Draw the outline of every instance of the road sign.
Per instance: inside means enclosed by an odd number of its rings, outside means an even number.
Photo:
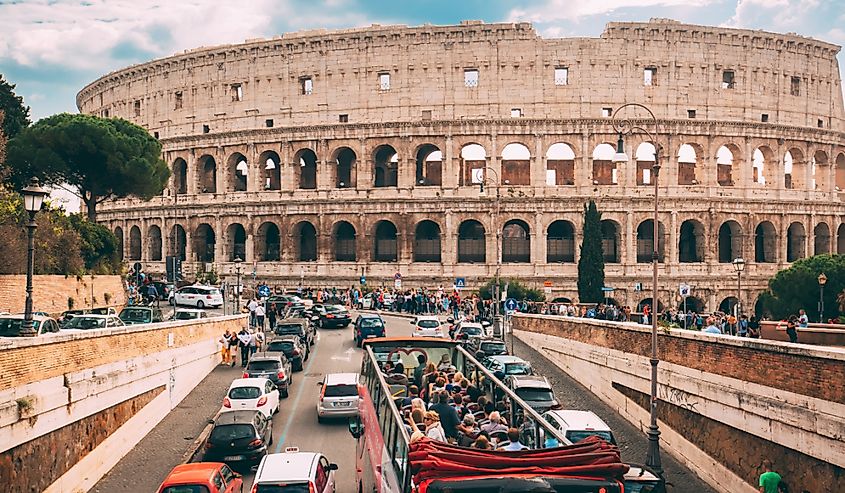
[[[139,262],[135,262],[133,266],[134,271],[136,272],[140,272],[142,269],[142,264]]]
[[[271,292],[269,286],[265,285],[261,285],[258,287],[258,291],[259,297],[265,298],[270,296]]]
[[[397,289],[401,289],[402,285],[402,281],[401,278],[396,278],[394,281],[394,288]]]
[[[366,285],[366,278],[365,276],[361,276],[360,279],[360,284],[362,285]]]
[[[402,276],[401,273],[397,272],[394,276],[394,280],[401,280]]]
[[[505,302],[505,306],[506,310],[511,311],[515,311],[517,306],[517,302],[516,300],[512,298],[508,298]]]
[[[459,289],[467,287],[466,286],[466,282],[465,278],[459,277],[455,279],[455,287]]]
[[[687,297],[690,295],[691,289],[689,285],[682,282],[679,286],[679,293],[681,297]]]
[[[615,291],[615,288],[609,287],[603,287],[600,289],[604,292],[611,292]]]
[[[551,288],[553,285],[552,281],[544,281],[544,287],[549,288]]]

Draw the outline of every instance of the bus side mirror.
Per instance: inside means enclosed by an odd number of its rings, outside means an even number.
[[[363,432],[363,426],[360,421],[360,417],[350,417],[348,421],[348,429],[350,433],[354,438],[359,439]]]

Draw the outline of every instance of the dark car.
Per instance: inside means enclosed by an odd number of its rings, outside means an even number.
[[[274,304],[277,310],[280,308],[284,310],[293,305],[302,305],[302,300],[298,296],[286,294],[278,295],[280,294],[275,294],[268,297],[264,300],[265,307],[265,311],[269,311],[272,304]]]
[[[335,305],[325,305],[324,310],[320,311],[318,324],[320,328],[346,328],[351,322],[351,317],[348,311],[343,307]]]
[[[266,417],[261,411],[247,410],[221,412],[214,421],[211,433],[206,441],[203,456],[203,460],[207,462],[224,462],[236,470],[240,466],[247,468],[257,464],[268,452],[268,446],[273,443],[272,432],[272,419]]]
[[[467,350],[471,353],[475,355],[478,360],[488,356],[506,355],[508,352],[506,344],[501,340],[493,338],[470,338],[467,343]]]
[[[297,335],[284,336],[277,337],[269,341],[265,353],[269,354],[282,353],[289,360],[293,371],[302,371],[304,358],[306,353],[300,340]]]
[[[127,325],[157,323],[163,321],[163,316],[161,310],[155,307],[137,306],[125,307],[120,313],[119,318]]]
[[[504,383],[532,408],[539,413],[543,413],[559,404],[554,394],[552,387],[546,378],[542,376],[526,375],[510,375],[505,378]]]
[[[310,346],[314,344],[314,332],[308,321],[304,319],[282,319],[275,324],[274,331],[275,335],[283,336],[284,335],[295,335],[299,337],[305,350],[305,354],[304,359],[307,360],[310,353]]]
[[[277,387],[280,397],[288,397],[290,388],[292,384],[292,365],[284,353],[276,352],[260,352],[251,356],[247,365],[244,371],[243,378],[266,378],[272,381]]]
[[[353,337],[358,347],[362,346],[362,341],[370,337],[385,337],[385,324],[380,315],[374,314],[363,314],[358,316],[354,325],[354,332]]]

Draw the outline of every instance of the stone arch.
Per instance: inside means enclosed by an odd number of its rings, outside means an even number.
[[[248,187],[249,164],[245,156],[239,152],[235,152],[227,159],[227,191],[232,192],[247,191]]]
[[[300,221],[293,227],[293,239],[296,255],[296,260],[300,262],[309,262],[316,261],[318,257],[317,246],[317,230],[311,222],[307,221]]]
[[[793,262],[800,259],[805,258],[806,254],[805,245],[805,239],[806,237],[804,225],[799,222],[792,222],[787,229],[787,262]]]
[[[653,219],[648,219],[641,222],[637,227],[636,246],[637,257],[636,261],[639,263],[651,263],[654,249],[654,224]],[[665,229],[662,221],[658,221],[658,262],[665,262],[665,242],[666,238]]]
[[[228,261],[233,261],[239,257],[242,261],[246,261],[246,239],[247,235],[244,226],[239,223],[231,223],[226,230],[226,245],[227,249],[226,254],[228,258]]]
[[[413,253],[415,262],[441,262],[441,229],[438,223],[430,220],[423,220],[418,223],[415,228],[414,243],[414,251]]]
[[[160,227],[156,225],[153,225],[148,228],[147,235],[147,239],[149,251],[149,261],[162,261],[162,233]]]
[[[827,254],[831,254],[831,232],[828,224],[824,222],[819,222],[814,229],[814,255]]]
[[[741,156],[739,148],[734,144],[729,143],[719,147],[716,152],[717,170],[717,181],[720,186],[734,186],[734,178],[733,173],[734,163],[741,162]]]
[[[705,243],[705,232],[704,227],[698,220],[690,219],[683,222],[680,226],[678,252],[679,250],[679,262],[684,263],[698,263],[704,261]]]
[[[339,261],[356,261],[357,257],[356,252],[356,231],[353,225],[346,221],[338,221],[333,227],[333,240],[334,260]]]
[[[698,185],[696,165],[704,154],[703,147],[696,143],[684,143],[679,147],[677,155],[678,165],[678,185]]]
[[[557,220],[548,225],[546,238],[547,244],[547,257],[546,261],[549,263],[571,263],[575,261],[575,228],[572,222],[565,220]]]
[[[508,144],[502,149],[501,158],[501,180],[503,185],[519,186],[530,185],[531,181],[530,164],[531,154],[527,146],[518,142]]]
[[[114,234],[116,239],[116,248],[118,255],[118,259],[123,262],[124,258],[124,233],[121,227],[117,226],[114,230]]]
[[[756,226],[755,231],[755,262],[762,263],[773,263],[777,262],[777,243],[778,239],[776,230],[773,224],[769,221],[763,221]]]
[[[208,223],[202,223],[196,228],[194,236],[194,246],[193,250],[198,262],[213,262],[215,257],[216,236],[213,228]]]
[[[845,254],[845,222],[839,225],[837,232],[837,254]]]
[[[530,230],[528,224],[524,221],[517,219],[506,221],[502,229],[502,262],[519,263],[530,263]]]
[[[576,156],[572,146],[566,143],[560,142],[551,145],[546,154],[546,184],[550,186],[571,185],[575,185],[575,162]]]
[[[376,262],[396,262],[398,259],[398,235],[396,226],[390,220],[381,220],[376,223],[374,227],[373,242],[373,260]]]
[[[317,188],[317,155],[312,149],[308,148],[298,150],[294,156],[294,162],[299,171],[297,189],[313,190]]]
[[[742,244],[743,233],[742,228],[738,222],[734,220],[727,220],[720,226],[718,234],[718,262],[723,263],[731,263],[735,259],[743,257]]]
[[[271,221],[261,223],[257,230],[256,241],[257,253],[256,257],[258,261],[266,262],[267,261],[277,261],[281,260],[281,234],[279,226]]]
[[[637,185],[647,185],[652,184],[653,175],[653,168],[655,161],[655,157],[656,149],[653,143],[649,142],[641,142],[635,151]]]
[[[216,179],[217,165],[216,160],[211,155],[203,155],[198,159],[199,183],[199,189],[200,193],[217,193],[217,183]]]
[[[645,298],[638,303],[637,306],[636,312],[642,313],[644,307],[647,305],[650,307],[652,306],[652,298],[648,297],[650,298]],[[664,308],[663,304],[658,298],[657,307],[657,312],[662,313]],[[653,309],[652,312],[653,314]]]
[[[784,153],[784,188],[791,189],[801,190],[806,188],[806,163],[804,153],[799,147],[792,147]]]
[[[616,221],[609,219],[605,219],[600,222],[602,241],[602,250],[605,263],[621,263],[621,227]]]
[[[835,165],[835,191],[845,191],[845,153],[839,153],[836,158]]]
[[[259,165],[262,169],[263,185],[264,190],[281,190],[281,160],[278,154],[275,151],[269,150],[261,153],[258,160]]]
[[[142,256],[142,239],[140,229],[137,225],[130,227],[129,238],[129,260],[134,261],[141,260]]]
[[[766,185],[777,186],[777,161],[774,153],[768,146],[762,145],[754,150],[752,156],[752,183],[759,185]]]
[[[187,235],[185,230],[180,224],[175,224],[171,230],[171,239],[170,254],[177,257],[183,261],[187,260],[186,252],[187,248]]]
[[[592,170],[593,184],[598,185],[617,185],[619,179],[616,164],[612,161],[616,151],[612,145],[607,143],[600,143],[594,149],[592,155]]]
[[[374,150],[373,155],[374,165],[373,169],[374,175],[374,186],[378,188],[383,187],[398,187],[398,154],[394,147],[388,144],[384,144],[379,146]]]
[[[686,307],[686,312],[694,312],[699,314],[704,313],[706,306],[705,302],[698,297],[694,296],[688,296],[684,302],[683,298],[678,304],[677,310],[683,312]]]
[[[174,194],[187,194],[188,190],[188,186],[187,182],[188,178],[187,171],[187,162],[181,157],[175,160],[172,167],[173,179],[173,190]]]
[[[332,161],[335,165],[335,186],[338,188],[356,188],[357,180],[357,169],[356,165],[357,159],[357,155],[353,149],[344,146],[337,149],[333,154]]]
[[[811,188],[815,190],[825,191],[829,191],[830,171],[830,162],[827,153],[823,150],[820,149],[815,151],[811,160],[811,164],[814,184]]]
[[[486,263],[486,232],[484,227],[479,221],[473,220],[465,220],[459,225],[458,232],[458,263]]]
[[[487,158],[487,154],[485,149],[482,145],[475,143],[467,143],[462,147],[460,152],[461,160],[461,165],[460,186],[470,186],[479,184],[483,182],[486,176]]]
[[[728,296],[721,301],[719,307],[719,311],[728,314],[734,313],[735,309],[738,308],[739,301],[736,296]]]
[[[415,184],[418,186],[442,186],[442,167],[443,155],[441,149],[435,145],[426,143],[418,147],[416,153],[416,161]]]

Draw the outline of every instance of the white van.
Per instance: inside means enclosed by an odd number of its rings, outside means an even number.
[[[192,306],[201,309],[205,307],[219,307],[223,305],[223,297],[220,289],[214,286],[193,285],[181,288],[175,292],[173,299],[174,305],[179,305]]]

